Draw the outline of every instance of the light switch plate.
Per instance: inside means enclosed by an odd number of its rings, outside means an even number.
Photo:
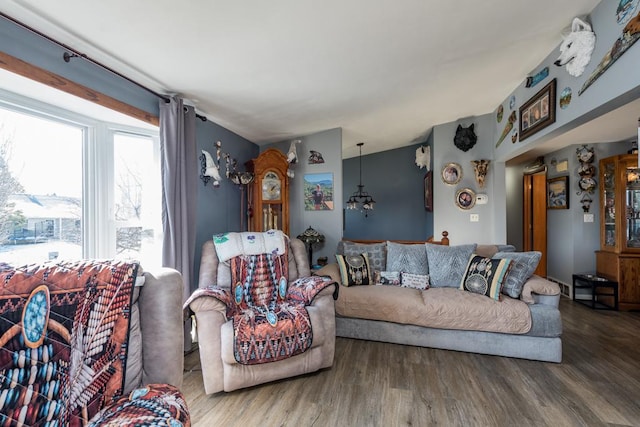
[[[587,223],[593,223],[594,221],[594,214],[589,213],[585,213],[584,216],[584,222]]]
[[[479,222],[479,214],[470,214],[470,221],[473,222]]]

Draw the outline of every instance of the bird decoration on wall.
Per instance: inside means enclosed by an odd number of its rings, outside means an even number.
[[[287,156],[287,161],[289,165],[287,172],[287,176],[290,178],[294,177],[295,173],[291,165],[297,164],[298,160],[297,150],[296,145],[302,142],[299,138],[291,142]]]
[[[209,181],[209,180],[213,179],[212,187],[218,188],[222,179],[219,170],[218,166],[209,152],[203,149],[200,157],[201,163],[201,173],[200,178],[203,180],[205,187]]]

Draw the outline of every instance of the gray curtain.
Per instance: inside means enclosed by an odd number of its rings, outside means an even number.
[[[181,98],[171,97],[169,102],[160,99],[160,130],[163,194],[162,200],[163,208],[162,212],[164,237],[162,266],[173,268],[181,272],[184,282],[184,290],[183,301],[187,299],[195,283],[193,279],[196,230],[197,191],[199,171],[195,131],[195,111],[193,107],[185,107]]]

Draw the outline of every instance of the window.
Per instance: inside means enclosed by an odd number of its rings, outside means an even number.
[[[160,266],[162,246],[160,152],[157,128],[141,127],[110,123],[76,114],[64,109],[0,90],[0,261],[16,264],[22,264],[52,259],[107,258],[137,259],[147,266]]]

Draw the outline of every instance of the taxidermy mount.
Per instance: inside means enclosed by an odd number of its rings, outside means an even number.
[[[430,146],[421,146],[416,149],[415,160],[416,165],[421,169],[426,166],[427,173],[430,169]]]
[[[475,145],[477,141],[477,137],[474,131],[474,124],[472,124],[468,127],[464,128],[460,125],[458,125],[454,139],[454,145],[465,153]]]
[[[560,55],[554,63],[557,66],[566,66],[566,71],[572,76],[577,77],[582,75],[586,67],[589,63],[595,46],[596,38],[595,34],[592,30],[591,26],[578,18],[574,18],[572,23],[571,32],[565,37],[560,45]]]

